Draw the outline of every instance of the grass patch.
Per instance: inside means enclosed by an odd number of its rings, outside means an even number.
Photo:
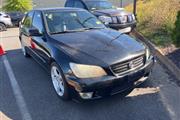
[[[175,23],[177,14],[180,9],[180,1],[178,0],[138,0],[137,5],[137,20],[138,18],[137,30],[150,40],[155,44],[162,47],[168,46],[168,45],[173,43],[171,38],[173,29],[175,28]],[[126,10],[131,11],[133,10],[133,5],[130,5],[126,7]]]

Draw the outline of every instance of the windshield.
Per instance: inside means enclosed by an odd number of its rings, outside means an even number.
[[[88,9],[93,10],[98,10],[107,9],[111,9],[115,8],[110,2],[106,1],[87,1],[86,4],[88,8]]]
[[[47,24],[50,34],[56,34],[66,32],[72,32],[85,30],[90,29],[98,29],[105,28],[104,24],[100,22],[97,18],[88,12],[86,11],[48,11],[44,13],[45,15],[46,20]]]

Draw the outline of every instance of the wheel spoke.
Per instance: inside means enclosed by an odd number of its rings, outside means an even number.
[[[58,71],[55,67],[54,69],[54,73],[56,77],[59,76],[58,72],[56,71]]]
[[[63,90],[64,88],[63,83],[61,81],[59,84],[60,89]]]

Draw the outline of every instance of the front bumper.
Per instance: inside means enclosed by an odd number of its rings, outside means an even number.
[[[136,26],[136,21],[132,21],[134,22],[121,24],[119,23],[114,23],[116,24],[112,23],[108,25],[110,28],[111,28],[119,30],[119,29],[123,29],[129,27],[131,27],[133,30]]]
[[[80,81],[78,82],[74,82],[77,80],[72,80],[72,78],[68,78],[68,83],[71,87],[74,92],[72,92],[73,94],[71,95],[79,98],[80,97],[81,99],[80,93],[93,93],[92,97],[89,99],[94,99],[101,98],[107,96],[116,94],[121,93],[129,89],[133,88],[138,85],[142,83],[148,77],[151,71],[155,61],[153,57],[143,66],[143,67],[137,70],[131,72],[126,75],[122,76],[107,76],[99,78],[78,80]],[[143,81],[142,80],[143,78]]]

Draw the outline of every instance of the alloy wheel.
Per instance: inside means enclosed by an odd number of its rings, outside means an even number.
[[[62,76],[59,70],[56,66],[52,66],[51,71],[51,77],[54,88],[56,92],[59,96],[63,96],[64,94],[64,88],[65,90],[64,85],[64,84]]]

